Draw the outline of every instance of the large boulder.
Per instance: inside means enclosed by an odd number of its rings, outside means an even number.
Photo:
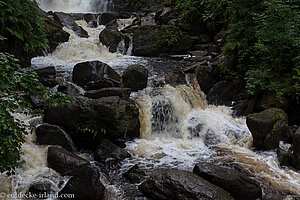
[[[76,24],[74,20],[70,14],[68,14],[61,12],[54,12],[53,16],[55,20],[63,26],[64,26],[69,29],[73,30],[76,35],[80,37],[87,38],[89,37],[87,31],[86,31],[80,26]]]
[[[130,183],[134,184],[135,183],[139,183],[143,181],[147,175],[145,171],[139,168],[137,164],[135,164],[135,165],[129,168],[123,175],[123,177],[127,179]]]
[[[174,169],[159,169],[153,173],[150,177],[139,186],[139,190],[141,190],[146,197],[150,199],[173,200],[207,200],[209,199],[214,200],[233,199],[227,192],[220,188],[208,182],[197,175],[191,172]]]
[[[119,96],[119,97],[124,99],[128,99],[130,95],[130,89],[128,88],[115,87],[111,87],[109,88],[104,88],[97,90],[92,90],[88,91],[83,95],[85,96],[92,99],[96,99],[104,97],[115,96]]]
[[[297,169],[300,170],[300,127],[299,127],[293,137],[293,151],[292,166]]]
[[[131,156],[126,150],[119,147],[108,140],[106,139],[102,139],[95,151],[95,160],[99,161],[100,162],[106,161],[108,159],[123,160],[123,159],[131,157]]]
[[[108,48],[109,51],[113,53],[117,51],[119,43],[123,39],[123,35],[118,31],[117,27],[113,26],[109,26],[104,29],[104,31],[103,29],[99,35],[99,41]]]
[[[144,67],[140,65],[132,65],[128,67],[127,67],[123,73],[122,78],[122,85],[125,87],[129,88],[133,91],[136,91],[141,90],[147,87],[148,77],[148,70]]]
[[[235,169],[231,167],[227,166],[220,165],[216,165],[212,163],[206,163],[202,162],[195,165],[193,172],[208,181],[222,188],[231,194],[234,198],[238,199],[253,200],[260,198],[262,194],[262,191],[258,182],[251,178],[251,176],[247,172],[240,169]]]
[[[133,47],[132,54],[138,56],[156,56],[162,54],[178,53],[182,53],[186,51],[191,48],[192,44],[192,40],[186,35],[182,33],[178,27],[170,25],[165,25],[161,26],[155,25],[150,25],[146,26],[134,27],[127,30],[128,33],[132,32],[133,38]]]
[[[74,151],[76,149],[75,148],[71,139],[70,136],[59,127],[57,126],[44,123],[44,124],[39,125],[36,130],[36,142],[41,145],[58,145],[70,151]]]
[[[48,195],[54,192],[51,187],[51,184],[47,182],[35,182],[31,184],[28,190],[28,193],[27,191],[28,196],[33,195],[31,196],[35,195],[37,196],[41,194],[46,194]],[[44,199],[46,199],[45,197]]]
[[[129,13],[119,12],[111,12],[107,13],[102,13],[99,18],[99,22],[98,20],[99,25],[106,25],[110,22],[117,19],[123,19],[130,18],[130,14]]]
[[[64,108],[56,107],[49,108],[45,113],[45,122],[57,125],[63,128],[70,134],[75,144],[79,146],[94,150],[102,138],[108,138],[114,140],[121,139],[131,135],[138,135],[139,129],[138,110],[133,101],[120,99],[118,96],[108,97],[104,97],[97,99],[90,99],[86,97],[78,96],[80,97],[74,97],[75,103]]]
[[[56,76],[56,71],[54,66],[50,66],[48,67],[47,67],[35,69],[34,70],[37,74],[39,78],[39,80],[44,86],[52,88],[53,87],[57,84],[55,80]]]
[[[207,95],[207,99],[209,104],[224,105],[230,106],[232,105],[232,101],[236,100],[237,97],[240,92],[242,91],[243,87],[243,82],[240,80],[224,80],[226,81],[221,81],[215,84],[209,91]]]
[[[48,166],[58,172],[62,175],[66,175],[73,171],[75,169],[81,166],[88,165],[89,163],[88,161],[65,149],[57,147],[49,147],[48,150],[48,155],[47,159],[48,163]]]
[[[53,18],[48,17],[43,18],[45,19],[46,36],[48,40],[49,50],[50,53],[52,53],[60,43],[66,42],[69,40],[70,34],[64,31],[63,32],[62,25],[52,19]]]
[[[288,119],[286,114],[283,110],[276,108],[270,108],[258,113],[254,113],[247,116],[246,122],[249,129],[252,134],[253,138],[253,146],[259,149],[270,149],[277,148],[279,144],[279,141],[283,141],[291,137],[293,133],[292,134],[291,130],[288,125]]]
[[[293,153],[292,151],[291,144],[285,143],[284,141],[280,141],[279,144],[277,151],[277,156],[278,160],[282,166],[291,166],[292,164]]]
[[[120,86],[120,80],[121,78],[117,72],[116,72],[108,65],[99,61],[86,61],[88,62],[84,62],[76,64],[73,69],[72,79],[74,83],[86,89],[87,90],[95,90],[107,87],[116,87]]]
[[[98,170],[89,165],[83,165],[85,166],[80,166],[72,171],[73,172],[68,173],[69,176],[73,176],[71,178],[66,185],[59,193],[60,194],[74,194],[75,198],[75,199],[82,200],[103,200],[104,198],[104,192],[105,188],[101,181],[100,180],[100,174]],[[59,198],[62,199],[70,199],[68,198]]]

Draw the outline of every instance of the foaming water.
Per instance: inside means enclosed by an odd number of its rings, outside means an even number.
[[[276,156],[276,153],[270,154],[255,153],[249,149],[240,147],[235,145],[234,146],[230,145],[222,144],[220,147],[220,154],[213,159],[219,162],[233,162],[239,165],[248,170],[254,174],[263,182],[267,181],[269,183],[274,187],[293,194],[300,194],[300,174],[290,169],[286,169],[281,168]]]
[[[168,166],[191,170],[196,161],[200,159],[207,159],[215,153],[213,146],[221,143],[234,144],[246,147],[250,147],[252,143],[252,137],[245,123],[245,119],[236,119],[232,118],[230,109],[226,107],[222,107],[208,106],[204,95],[192,80],[191,86],[181,85],[174,87],[170,85],[166,85],[160,88],[148,88],[132,96],[140,109],[141,138],[129,143],[127,149],[136,156],[135,162],[142,163],[143,167],[149,166],[150,168],[154,166]]]
[[[31,185],[35,183],[45,183],[51,185],[51,190],[55,192],[60,191],[70,178],[66,177],[63,177],[55,171],[47,167],[47,153],[48,147],[44,146],[34,145],[34,133],[32,134],[30,133],[30,129],[28,129],[29,135],[24,136],[25,142],[21,147],[20,158],[21,163],[20,167],[15,170],[15,174],[11,176],[8,176],[4,173],[0,174],[0,183],[1,181],[0,189],[1,197],[5,200],[12,199],[16,199],[11,197],[10,199],[11,195],[16,195],[25,194],[28,190]],[[31,125],[35,126],[38,122],[39,124],[40,118],[34,118],[28,115],[20,113],[11,113],[15,118],[22,121],[29,127]]]
[[[217,106],[207,105],[205,97],[199,93],[199,88],[194,83],[189,86],[178,86],[174,87],[167,85],[161,88],[148,88],[132,96],[140,109],[141,138],[127,144],[127,148],[134,156],[133,160],[127,160],[128,163],[137,163],[145,169],[151,170],[156,167],[173,167],[188,170],[192,170],[197,161],[204,160],[209,162],[222,163],[234,163],[251,172],[261,183],[266,188],[270,185],[287,194],[300,194],[300,174],[292,170],[281,168],[276,157],[276,153],[256,153],[251,150],[253,140],[250,132],[247,127],[245,118],[233,118],[231,109],[224,106]]]
[[[39,4],[40,8],[46,11],[58,11],[70,13],[88,13],[107,12],[115,10],[113,4],[112,0],[37,0],[38,5]]]
[[[32,66],[36,67],[55,66],[57,71],[63,74],[68,77],[72,74],[72,70],[75,65],[80,62],[98,60],[108,64],[109,65],[114,68],[117,72],[121,73],[128,65],[137,63],[145,65],[146,61],[139,57],[131,56],[127,56],[120,53],[110,53],[106,47],[99,41],[99,35],[101,31],[106,27],[104,26],[99,26],[96,28],[90,28],[86,22],[82,20],[79,20],[75,22],[84,28],[88,32],[89,38],[81,38],[76,35],[73,31],[68,29],[64,27],[64,31],[68,32],[70,35],[69,41],[61,44],[50,54],[46,56],[35,57],[31,61]]]

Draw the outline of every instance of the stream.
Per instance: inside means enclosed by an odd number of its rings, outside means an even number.
[[[217,163],[234,163],[251,173],[263,186],[263,197],[268,193],[269,189],[284,191],[286,195],[290,194],[300,194],[300,174],[290,169],[281,167],[276,156],[276,151],[252,151],[252,136],[246,125],[245,117],[237,118],[232,117],[232,111],[230,107],[208,105],[205,96],[194,77],[186,77],[187,85],[172,86],[167,84],[158,86],[155,83],[164,81],[163,67],[171,66],[167,69],[171,72],[182,67],[181,61],[168,60],[163,58],[148,58],[131,56],[129,51],[126,56],[121,53],[110,53],[106,47],[99,42],[99,33],[106,27],[102,25],[92,28],[82,19],[75,22],[84,28],[89,34],[89,38],[81,38],[75,35],[71,29],[63,28],[71,35],[69,41],[59,45],[53,53],[32,59],[32,68],[39,68],[49,66],[55,66],[58,76],[66,81],[70,81],[74,65],[79,62],[97,60],[101,61],[109,65],[121,75],[128,65],[137,64],[145,66],[149,71],[149,78],[148,87],[141,91],[131,93],[131,97],[139,109],[140,130],[141,134],[140,138],[126,142],[126,150],[133,156],[122,161],[119,166],[103,170],[99,169],[101,173],[101,180],[106,188],[106,199],[145,199],[136,189],[137,185],[125,182],[121,174],[136,164],[148,174],[156,168],[173,168],[191,171],[197,162],[202,161]],[[47,152],[48,146],[34,144],[34,131],[28,129],[29,133],[26,137],[26,142],[22,145],[21,166],[16,171],[15,175],[8,177],[4,174],[0,174],[0,194],[14,194],[25,193],[33,182],[45,182],[50,183],[53,191],[60,191],[69,179],[69,177],[64,177],[47,167]],[[45,10],[88,13],[86,12],[113,11],[112,1],[90,0],[53,0],[49,1],[38,0],[40,7]],[[16,112],[15,117],[25,122],[32,127],[40,123],[42,118],[29,116]],[[93,162],[92,158],[89,154],[79,152],[78,155]],[[120,21],[125,27],[133,21],[128,19]],[[91,5],[96,4],[100,6],[96,8]]]

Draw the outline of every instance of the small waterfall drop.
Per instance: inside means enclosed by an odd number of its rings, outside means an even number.
[[[189,85],[179,85],[175,87],[168,85],[162,87],[156,88],[149,87],[144,90],[132,95],[140,110],[141,138],[127,144],[127,148],[135,157],[134,163],[137,163],[145,169],[150,170],[157,167],[177,168],[187,170],[191,170],[198,161],[202,161],[220,163],[233,163],[240,166],[254,175],[261,183],[263,188],[267,188],[271,186],[285,192],[295,194],[300,194],[300,174],[292,170],[281,168],[276,157],[276,153],[260,152],[254,152],[251,150],[252,144],[252,137],[250,132],[247,127],[245,118],[233,118],[230,108],[223,106],[219,106],[207,105],[205,97],[199,93],[200,88],[195,82],[191,81]]]
[[[56,11],[70,13],[95,13],[106,12],[110,12],[114,10],[114,6],[112,0],[37,0],[38,5],[39,4],[40,8],[46,11]]]

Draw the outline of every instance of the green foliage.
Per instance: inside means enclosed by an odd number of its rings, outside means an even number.
[[[37,3],[33,0],[0,0],[0,34],[8,39],[9,47],[7,44],[5,50],[10,49],[9,53],[14,53],[14,48],[19,48],[21,42],[21,47],[25,52],[30,53],[35,52],[41,48],[47,48],[47,42],[45,30],[44,25],[44,19],[41,15]],[[0,43],[2,46],[6,43]]]
[[[34,111],[29,100],[29,95],[37,95],[40,101],[55,106],[60,105],[63,103],[71,103],[72,99],[61,93],[55,93],[48,88],[44,87],[39,81],[35,72],[22,70],[16,58],[9,54],[0,52],[0,172],[6,171],[9,173],[13,172],[14,168],[18,166],[19,156],[19,152],[22,142],[24,142],[23,135],[27,134],[25,124],[21,121],[15,120],[11,113],[17,110],[24,110],[29,112],[27,113]]]
[[[145,8],[149,6],[156,5],[158,5],[164,1],[165,0],[125,0],[120,3],[123,3],[126,9],[126,10],[135,11],[139,10],[140,9]]]
[[[160,35],[157,37],[161,37],[160,33],[161,34],[163,33],[165,35],[167,44],[168,46],[172,46],[173,45],[183,37],[183,33],[182,32],[179,28],[175,27],[173,28],[175,29],[171,29],[167,26],[162,24],[160,32],[159,30],[158,32],[158,29],[156,34]]]
[[[295,61],[300,52],[300,13],[298,7],[292,1],[272,0],[259,1],[251,0],[253,1],[231,0],[227,12],[230,32],[227,37],[226,50],[231,51],[237,50],[238,54],[237,66],[232,66],[232,71],[236,71],[240,76],[245,77],[246,87],[251,95],[260,91],[269,91],[276,92],[279,97],[286,95],[292,95],[299,93],[298,83],[293,81],[293,72],[295,81],[298,65]]]
[[[176,0],[176,5],[175,7],[178,13],[179,13],[179,17],[180,25],[182,28],[187,30],[190,29],[194,22],[204,22],[208,23],[212,21],[223,21],[224,19],[224,10],[226,6],[227,0]]]
[[[286,95],[300,97],[299,69],[300,57],[300,9],[298,0],[224,0],[176,0],[176,6],[182,28],[188,28],[196,21],[200,19],[200,23],[224,23],[227,30],[225,49],[226,53],[235,62],[230,62],[229,66],[221,65],[221,71],[232,75],[238,78],[245,78],[246,86],[250,94],[267,91],[276,92],[279,97]],[[236,65],[231,64],[236,62]]]

